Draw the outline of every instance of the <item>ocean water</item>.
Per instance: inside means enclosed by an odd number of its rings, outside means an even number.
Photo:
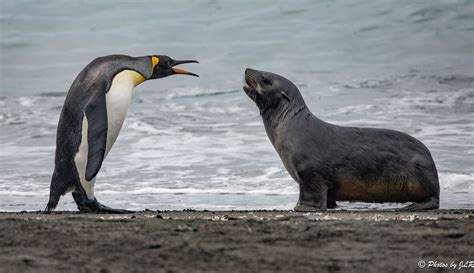
[[[133,209],[291,209],[297,201],[298,187],[287,173],[267,137],[257,109],[241,89],[244,70],[248,67],[270,71],[283,75],[296,83],[313,113],[324,120],[341,125],[396,129],[413,135],[426,144],[431,151],[439,171],[442,208],[474,208],[474,1],[394,1],[184,1],[20,1],[0,2],[0,211],[41,210],[47,203],[50,179],[54,165],[55,131],[66,92],[75,77],[84,66],[97,56],[119,53],[137,56],[163,53],[177,59],[197,59],[201,64],[182,66],[202,76],[198,78],[178,76],[147,82],[136,88],[128,115],[120,135],[97,177],[96,194],[100,202],[113,207]],[[340,202],[342,209],[364,209],[396,207],[400,204],[373,204]],[[69,194],[61,199],[58,209],[76,209],[72,199]]]

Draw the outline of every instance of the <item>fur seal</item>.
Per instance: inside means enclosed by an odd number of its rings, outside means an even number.
[[[402,132],[386,129],[347,127],[339,126],[322,121],[311,113],[297,87],[288,79],[273,73],[250,69],[246,69],[244,91],[256,104],[260,112],[267,135],[280,157],[286,169],[299,186],[299,199],[294,211],[313,211],[336,207],[336,201],[391,202],[413,202],[401,210],[422,210],[437,209],[439,205],[439,186],[437,170],[429,150],[419,140]]]

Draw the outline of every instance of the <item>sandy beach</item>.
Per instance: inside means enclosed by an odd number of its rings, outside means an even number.
[[[440,210],[420,213],[339,211],[316,213],[298,213],[291,211],[145,211],[127,215],[100,215],[59,212],[48,215],[34,212],[0,213],[0,273],[29,272],[253,272],[335,272],[417,272],[435,270],[450,270],[442,265],[474,260],[474,210]],[[457,272],[468,272],[467,268],[462,268]],[[418,263],[426,263],[422,270]],[[439,268],[432,268],[437,261]]]

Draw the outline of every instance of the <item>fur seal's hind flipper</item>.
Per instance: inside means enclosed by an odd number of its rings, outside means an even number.
[[[72,194],[75,201],[77,205],[79,211],[83,213],[107,213],[122,214],[133,213],[133,211],[130,211],[122,209],[114,209],[106,206],[99,203],[97,199],[95,197],[93,200],[89,200],[85,195],[77,192],[73,192]]]
[[[438,209],[439,207],[439,198],[433,197],[428,200],[429,201],[418,203],[413,203],[407,206],[400,208],[399,211],[416,211],[429,210]]]
[[[87,118],[88,130],[88,157],[85,177],[87,181],[91,181],[97,174],[101,167],[105,155],[108,125],[105,92],[97,92],[95,96],[90,100],[85,108],[85,118]]]

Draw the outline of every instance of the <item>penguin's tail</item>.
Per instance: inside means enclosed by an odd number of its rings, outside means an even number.
[[[59,198],[54,199],[50,197],[50,199],[44,211],[44,213],[48,214],[50,213],[54,210],[57,205],[59,201]]]
[[[61,195],[54,192],[55,191],[50,190],[50,194],[49,201],[44,211],[44,213],[50,214],[56,207],[59,201]]]
[[[49,201],[44,211],[44,213],[51,213],[56,207],[58,203],[61,196],[66,193],[66,188],[63,181],[60,180],[56,172],[54,172],[51,181],[50,190]]]

